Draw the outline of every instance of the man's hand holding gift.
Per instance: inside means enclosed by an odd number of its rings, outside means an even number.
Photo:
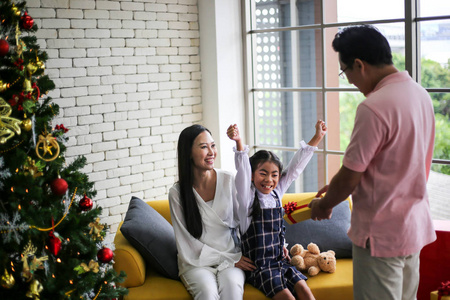
[[[326,185],[318,191],[318,193],[314,196],[317,198],[315,198],[310,202],[308,206],[311,210],[311,219],[316,221],[319,220],[330,219],[332,215],[332,208],[324,208],[323,202],[322,200],[323,194],[327,192],[329,186],[327,185]]]

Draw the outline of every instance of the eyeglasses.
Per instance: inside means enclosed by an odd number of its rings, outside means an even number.
[[[348,69],[348,66],[346,67],[339,73],[339,77],[343,79],[347,78],[346,77],[344,72]]]

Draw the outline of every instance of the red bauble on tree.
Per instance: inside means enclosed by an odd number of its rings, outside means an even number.
[[[85,195],[84,196],[80,201],[79,204],[80,209],[83,211],[88,211],[92,209],[93,205],[93,201]]]
[[[6,40],[2,39],[0,39],[0,56],[5,56],[9,51],[9,44]]]
[[[53,180],[50,185],[52,191],[54,195],[61,196],[65,194],[68,188],[68,184],[65,180],[61,178],[56,178],[58,179]]]
[[[22,28],[23,28],[28,30],[32,28],[34,24],[34,21],[32,17],[27,14],[27,12],[25,12],[21,19],[22,23],[21,22]]]
[[[114,254],[112,250],[108,248],[104,247],[98,251],[97,256],[98,260],[102,262],[102,263],[106,263],[110,262],[113,258]]]
[[[49,240],[48,247],[50,252],[55,256],[57,256],[60,251],[62,247],[62,243],[60,239],[54,235],[54,233],[53,231],[49,233]]]

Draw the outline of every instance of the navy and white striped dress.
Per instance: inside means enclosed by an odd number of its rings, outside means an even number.
[[[279,292],[287,288],[294,294],[294,285],[301,280],[308,280],[305,276],[287,261],[283,256],[284,237],[285,229],[283,222],[283,210],[279,204],[274,208],[262,208],[259,216],[253,218],[248,229],[242,236],[242,242],[241,246],[243,255],[248,257],[253,261],[257,268],[251,272],[247,272],[247,281],[254,286],[265,293],[266,296],[271,298]]]

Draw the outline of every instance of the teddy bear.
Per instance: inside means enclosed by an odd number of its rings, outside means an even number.
[[[290,251],[291,257],[291,264],[295,266],[298,270],[302,271],[306,271],[311,276],[315,276],[321,271],[330,273],[334,273],[336,269],[336,263],[335,252],[331,250],[321,253],[318,246],[314,243],[309,243],[306,251],[301,244],[296,244],[292,247]]]

